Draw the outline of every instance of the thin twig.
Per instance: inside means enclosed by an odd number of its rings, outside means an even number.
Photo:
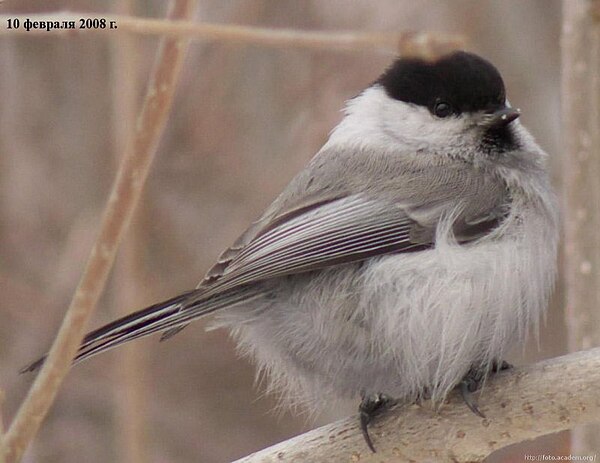
[[[478,398],[480,408],[488,418],[482,419],[474,415],[455,392],[437,413],[428,404],[404,406],[387,413],[369,427],[377,452],[373,454],[368,448],[359,429],[357,417],[352,417],[324,426],[241,459],[235,463],[283,463],[313,461],[374,463],[384,461],[388,463],[427,462],[480,462],[493,451],[509,445],[600,420],[600,347],[548,360],[532,365],[500,373],[489,380]]]
[[[151,77],[147,93],[131,147],[125,154],[107,203],[99,234],[71,303],[45,363],[6,433],[6,459],[8,463],[19,462],[27,446],[36,433],[55,397],[62,382],[68,371],[83,336],[86,324],[99,298],[114,260],[118,246],[137,204],[170,109],[175,86],[186,48],[187,41],[170,38],[162,42]],[[190,18],[193,0],[173,0],[168,18]]]
[[[333,32],[262,28],[235,25],[200,23],[188,21],[168,21],[161,19],[140,18],[122,15],[93,15],[89,13],[67,12],[23,15],[0,15],[0,34],[51,35],[70,35],[92,33],[117,34],[123,32],[147,35],[156,35],[215,41],[223,43],[251,44],[266,47],[320,49],[356,51],[367,50],[405,56],[414,55],[433,57],[454,49],[464,47],[465,41],[463,37],[455,35],[427,32]],[[25,30],[25,22],[28,18],[31,22],[40,21],[62,24],[74,21],[77,29],[35,29]],[[99,18],[115,22],[116,28],[78,29],[81,18]],[[6,29],[7,20],[19,19],[21,26],[17,29]]]
[[[112,386],[113,391],[115,423],[114,430],[115,447],[118,462],[141,463],[146,462],[145,427],[145,403],[144,370],[145,358],[143,345],[133,343],[124,348],[123,352],[115,360],[115,380]],[[115,157],[118,165],[118,156],[125,150],[134,126],[137,109],[137,89],[139,85],[139,53],[136,53],[139,37],[132,35],[125,35],[116,40],[112,40],[112,101],[113,107],[112,118],[114,122],[113,135]],[[139,295],[144,293],[144,273],[142,269],[142,250],[148,246],[139,218],[144,215],[145,209],[143,202],[139,206],[121,246],[120,252],[114,267],[114,296],[113,301],[115,317],[123,316],[140,302]],[[118,14],[131,14],[134,9],[134,0],[121,0],[116,6]]]

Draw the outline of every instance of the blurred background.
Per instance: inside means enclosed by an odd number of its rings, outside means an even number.
[[[90,329],[123,314],[194,287],[216,257],[260,213],[321,146],[340,117],[344,101],[356,95],[386,67],[391,57],[371,52],[287,50],[194,41],[189,49],[171,116],[141,202],[103,298],[92,319]],[[158,41],[157,37],[116,34],[1,36],[0,114],[0,387],[7,393],[2,412],[7,423],[31,384],[32,376],[17,376],[17,370],[46,350],[55,335],[97,233],[99,220],[133,116],[139,108]],[[264,384],[254,385],[254,367],[238,355],[225,330],[207,331],[201,320],[164,344],[154,337],[103,355],[73,369],[24,461],[33,462],[226,462],[355,411],[356,403],[343,410],[326,410],[315,420],[276,411],[277,398],[264,395]],[[464,35],[470,49],[490,59],[502,71],[512,105],[523,109],[522,120],[550,154],[556,174],[559,154],[559,66],[560,4],[558,0],[433,0],[199,0],[197,21],[321,30],[388,31],[435,31]],[[0,6],[0,14],[67,10],[102,14],[124,12],[143,17],[164,17],[167,2],[155,0],[134,2],[5,0]],[[509,359],[518,364],[561,354],[567,349],[559,288],[538,346],[535,342]],[[569,454],[568,436],[564,433],[506,449],[489,457],[489,462],[522,462],[524,453]]]

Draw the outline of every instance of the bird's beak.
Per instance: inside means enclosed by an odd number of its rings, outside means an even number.
[[[493,112],[482,113],[477,122],[477,126],[478,125],[485,128],[499,128],[503,127],[507,125],[516,119],[521,115],[520,109],[508,107],[505,107],[500,109]]]

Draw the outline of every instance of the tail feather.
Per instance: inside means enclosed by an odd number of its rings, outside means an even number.
[[[179,310],[189,297],[195,291],[189,291],[176,297],[161,302],[118,319],[99,328],[87,334],[84,338],[80,347],[80,351],[91,344],[96,342],[104,338],[117,336],[126,333],[130,330],[151,322],[159,317],[165,317]]]
[[[161,340],[165,339],[177,333],[192,321],[220,309],[237,305],[247,302],[261,296],[261,291],[242,288],[222,293],[203,300],[197,290],[187,292],[174,298],[164,301],[116,320],[93,331],[85,336],[74,360],[75,364],[127,342],[161,331],[165,332]],[[36,371],[42,366],[47,356],[45,356],[20,370],[21,373]]]

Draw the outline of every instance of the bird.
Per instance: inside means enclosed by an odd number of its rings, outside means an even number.
[[[530,331],[537,332],[554,284],[557,262],[558,221],[557,202],[548,175],[548,155],[519,121],[520,111],[509,104],[502,76],[493,64],[472,52],[459,50],[434,58],[398,57],[373,83],[345,104],[343,120],[333,129],[324,145],[263,213],[219,258],[196,288],[121,318],[86,334],[74,360],[75,364],[132,340],[162,331],[161,341],[172,337],[194,320],[214,314],[213,326],[229,328],[242,351],[254,359],[259,370],[266,373],[272,388],[282,392],[285,402],[317,411],[323,404],[342,398],[359,399],[359,425],[369,449],[375,450],[367,425],[391,404],[429,400],[440,405],[452,389],[459,387],[467,405],[478,415],[482,413],[471,395],[492,372],[509,366],[502,359],[510,346],[524,342]],[[44,362],[44,357],[22,370],[34,371]]]

